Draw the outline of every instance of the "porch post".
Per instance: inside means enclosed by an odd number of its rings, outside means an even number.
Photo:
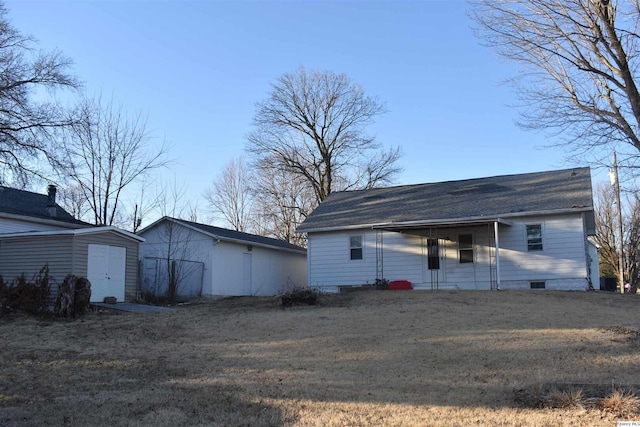
[[[496,276],[497,290],[500,290],[501,279],[500,268],[499,235],[499,225],[498,221],[494,221],[494,236],[495,244],[496,266]]]

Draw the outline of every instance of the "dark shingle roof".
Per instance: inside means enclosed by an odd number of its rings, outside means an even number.
[[[284,249],[306,252],[305,248],[292,244],[282,240],[231,230],[227,229],[203,224],[184,220],[171,218],[167,217],[168,220],[173,220],[187,225],[223,239],[230,239],[259,245],[268,246]]]
[[[408,223],[415,222],[518,215],[530,212],[576,210],[588,211],[593,209],[590,169],[587,167],[545,172],[499,176],[467,180],[432,183],[333,193],[313,211],[298,228],[298,232],[327,230],[386,224]]]
[[[0,186],[0,213],[4,213],[42,219],[58,221],[83,226],[89,226],[90,224],[77,220],[55,202],[56,212],[56,216],[52,218],[47,208],[51,202],[48,195],[41,194]]]

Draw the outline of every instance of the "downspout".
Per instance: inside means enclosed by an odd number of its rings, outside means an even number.
[[[494,234],[495,244],[496,266],[496,280],[497,290],[501,289],[500,285],[501,285],[500,262],[500,256],[499,247],[500,249],[499,240],[499,222],[494,220]]]

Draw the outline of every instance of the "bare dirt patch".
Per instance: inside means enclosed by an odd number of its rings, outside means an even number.
[[[598,426],[615,424],[616,419],[640,419],[638,414],[621,416],[589,406],[554,408],[535,404],[535,397],[563,384],[582,385],[583,398],[594,389],[640,385],[639,321],[635,318],[640,302],[636,295],[572,292],[374,291],[322,296],[319,305],[281,308],[273,298],[236,298],[178,308],[168,313],[149,315],[110,315],[95,313],[74,321],[40,320],[24,316],[0,318],[0,426],[47,425],[172,425],[328,426],[335,425],[522,425],[529,426],[562,425]]]

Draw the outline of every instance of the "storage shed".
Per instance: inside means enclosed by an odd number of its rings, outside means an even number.
[[[92,285],[91,302],[102,302],[106,296],[114,296],[119,301],[134,301],[137,297],[138,259],[138,244],[145,239],[136,235],[112,226],[95,226],[76,219],[56,203],[56,187],[50,184],[46,195],[0,186],[0,273],[6,281],[13,281],[17,276],[24,275],[29,281],[47,263],[52,280],[52,298],[57,294],[57,287],[68,274],[87,277]]]
[[[52,294],[57,294],[57,287],[68,273],[88,278],[92,286],[91,302],[102,302],[106,296],[116,297],[117,301],[134,301],[137,296],[137,279],[138,245],[143,239],[131,233],[112,227],[92,227],[90,228],[59,230],[6,234],[0,235],[0,271],[6,280],[12,280],[23,273],[28,280],[42,268],[44,264],[48,264],[50,273],[53,279]]]
[[[173,275],[180,281],[178,293],[183,296],[196,297],[266,295],[275,295],[291,287],[306,287],[306,249],[281,240],[266,237],[169,217],[164,217],[137,233],[146,241],[140,245],[140,256],[142,267],[142,291],[160,295],[168,290],[168,276]]]

